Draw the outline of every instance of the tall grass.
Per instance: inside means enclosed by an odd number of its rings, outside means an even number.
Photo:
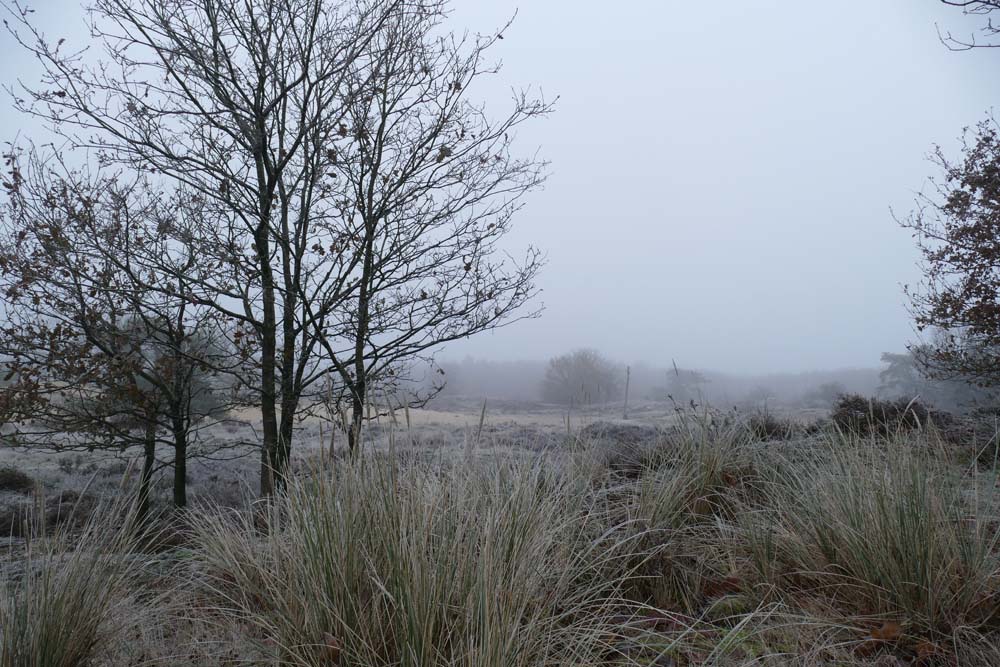
[[[752,520],[744,523],[745,535],[760,573],[774,584],[821,589],[860,612],[893,616],[920,630],[947,632],[959,627],[977,628],[997,622],[1000,569],[996,523],[990,519],[997,509],[964,493],[960,469],[923,445],[916,436],[873,441],[837,433],[811,457],[776,467],[769,492],[769,508],[755,513]]]
[[[247,514],[206,517],[195,526],[213,587],[229,611],[255,624],[282,664],[297,665],[340,665],[463,666],[471,667],[602,664],[614,655],[622,615],[630,610],[619,594],[621,578],[607,577],[624,545],[615,542],[590,487],[572,476],[561,476],[525,465],[459,467],[443,472],[414,466],[402,471],[393,463],[368,458],[292,485],[289,493],[266,511],[263,532]]]
[[[191,607],[188,622],[201,628],[191,643],[214,644],[212,659],[308,667],[506,667],[648,665],[868,664],[882,656],[916,664],[996,665],[1000,659],[1000,541],[997,500],[991,492],[996,480],[972,477],[926,432],[861,437],[836,431],[796,441],[756,442],[742,423],[707,414],[685,417],[636,457],[638,467],[616,467],[606,451],[553,453],[544,459],[479,455],[429,463],[391,452],[323,462],[293,482],[285,495],[240,511],[218,509],[187,515],[194,539],[158,562],[185,576],[156,580]],[[0,667],[95,664],[106,643],[127,644],[125,607],[159,612],[154,604],[129,604],[130,588],[142,578],[133,531],[112,530],[130,519],[114,508],[73,539],[66,535],[30,542],[0,601]],[[163,613],[153,633],[169,646],[116,653],[133,657],[205,655],[179,641]]]
[[[627,504],[637,544],[643,547],[634,554],[645,562],[637,570],[642,576],[632,582],[631,589],[642,601],[668,608],[678,607],[690,614],[698,613],[707,591],[728,577],[726,555],[720,548],[724,541],[719,531],[719,523],[731,520],[742,507],[753,484],[754,473],[743,426],[731,421],[712,421],[704,415],[686,415],[649,457],[649,465],[631,489],[632,498]]]
[[[744,434],[739,426],[732,423],[721,426],[684,422],[681,428],[660,444],[649,457],[649,464],[639,480],[636,488],[637,518],[655,532],[675,530],[712,515],[730,515],[734,510],[734,493],[750,481],[752,461],[745,446]]]
[[[0,667],[74,667],[90,664],[110,642],[120,639],[126,626],[137,621],[135,617],[126,617],[126,607],[132,615],[136,609],[127,603],[131,588],[135,586],[142,561],[132,554],[142,539],[132,525],[135,516],[134,507],[126,502],[102,506],[75,535],[62,532],[29,540],[13,554],[16,558],[0,584]]]

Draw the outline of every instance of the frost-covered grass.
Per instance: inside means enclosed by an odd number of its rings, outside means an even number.
[[[887,438],[855,438],[830,430],[788,441],[759,442],[743,422],[706,413],[682,417],[653,443],[628,448],[629,467],[612,466],[614,444],[567,440],[565,447],[484,453],[488,443],[455,442],[448,456],[403,456],[394,450],[351,460],[324,458],[305,465],[287,493],[267,504],[190,511],[183,519],[184,534],[136,557],[115,557],[137,549],[114,520],[98,518],[81,534],[46,543],[45,557],[31,556],[38,590],[55,597],[66,614],[53,614],[43,603],[25,603],[24,577],[8,584],[3,602],[5,643],[14,640],[9,627],[43,627],[45,619],[88,619],[84,654],[69,661],[9,659],[5,664],[221,664],[384,666],[712,665],[1000,665],[1000,562],[995,471],[977,468],[971,453],[920,431]],[[94,562],[112,568],[97,579],[109,583],[95,591]],[[148,619],[138,631],[117,621],[124,617]],[[12,554],[9,570],[24,571],[22,554]],[[97,611],[80,614],[68,605],[85,602]]]

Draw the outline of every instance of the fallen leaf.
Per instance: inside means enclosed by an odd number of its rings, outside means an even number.
[[[871,631],[871,635],[872,639],[888,642],[893,642],[898,640],[903,634],[903,630],[900,624],[892,621],[886,621],[882,626]]]
[[[917,658],[929,658],[941,654],[940,648],[935,644],[927,640],[922,640],[914,648]]]

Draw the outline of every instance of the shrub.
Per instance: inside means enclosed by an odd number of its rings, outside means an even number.
[[[599,421],[588,425],[579,432],[576,442],[584,446],[588,455],[594,456],[598,464],[619,475],[633,479],[639,477],[645,468],[657,441],[665,435],[659,428],[645,425]]]
[[[20,493],[30,493],[34,490],[35,484],[34,480],[26,474],[12,467],[7,466],[0,468],[0,491],[6,491]]]
[[[867,398],[858,394],[846,394],[838,398],[831,413],[831,421],[843,432],[854,435],[887,437],[899,433],[925,427],[932,421],[938,426],[948,426],[954,419],[947,413],[936,411],[916,400],[908,400],[904,398],[892,400],[884,400],[872,397]]]
[[[746,426],[752,438],[762,441],[785,440],[791,439],[805,430],[792,420],[780,418],[766,411],[759,411],[749,416],[746,421]]]
[[[42,536],[53,529],[65,530],[81,528],[90,520],[98,502],[92,495],[83,495],[71,490],[66,490],[53,495],[35,497],[32,501],[9,504],[0,510],[0,536],[25,537]]]

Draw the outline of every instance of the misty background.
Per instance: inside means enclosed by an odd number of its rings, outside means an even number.
[[[502,387],[504,378],[541,378],[547,358],[581,347],[593,347],[617,362],[650,369],[649,388],[672,363],[741,378],[734,394],[828,380],[822,369],[860,369],[835,376],[849,390],[865,391],[877,385],[880,355],[916,340],[901,288],[920,279],[913,240],[895,224],[889,209],[905,213],[933,170],[924,157],[936,142],[953,151],[962,127],[978,122],[989,111],[998,52],[952,53],[938,39],[938,29],[970,34],[978,23],[933,0],[851,0],[837,3],[737,2],[548,2],[456,2],[454,25],[487,32],[518,13],[497,52],[505,65],[493,88],[477,92],[492,105],[503,100],[512,86],[531,86],[558,100],[553,118],[527,126],[519,138],[522,151],[538,147],[552,174],[544,190],[531,196],[507,240],[513,252],[533,244],[548,254],[540,282],[543,316],[446,346],[439,355],[456,392],[479,370],[481,392],[505,395],[524,391]],[[66,37],[67,49],[86,36],[77,0],[39,0],[29,3],[52,38]],[[0,80],[37,83],[37,66],[3,33]],[[0,113],[6,140],[39,136],[39,128],[3,104]]]

